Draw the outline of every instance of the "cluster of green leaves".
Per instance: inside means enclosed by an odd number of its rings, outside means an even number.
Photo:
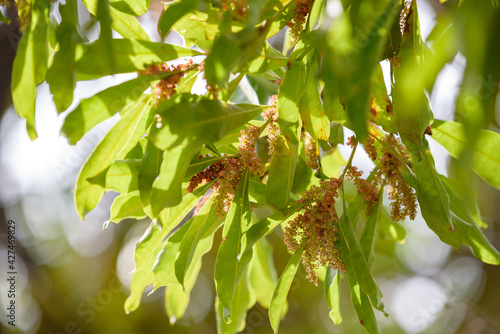
[[[335,146],[343,143],[343,128],[351,129],[362,143],[369,134],[380,138],[386,133],[396,133],[411,154],[413,164],[401,172],[417,193],[420,210],[428,225],[442,241],[456,248],[466,244],[479,259],[489,264],[500,264],[500,255],[480,230],[484,227],[471,186],[471,170],[494,187],[500,190],[500,134],[484,129],[493,122],[500,71],[499,53],[500,19],[498,9],[487,1],[450,4],[425,43],[421,37],[416,2],[350,0],[338,1],[314,0],[300,40],[293,47],[286,38],[281,52],[269,42],[294,17],[295,0],[250,0],[244,14],[234,10],[230,2],[188,0],[169,3],[159,20],[158,30],[163,38],[174,30],[184,38],[185,47],[151,41],[136,19],[148,10],[149,0],[86,0],[82,1],[100,27],[99,38],[90,42],[80,33],[77,0],[68,0],[58,7],[62,20],[58,23],[51,15],[51,0],[31,0],[31,22],[20,41],[12,75],[13,103],[19,115],[26,120],[29,136],[35,140],[35,103],[37,84],[48,82],[58,112],[64,112],[71,106],[76,82],[116,74],[142,71],[152,64],[190,57],[204,59],[204,73],[192,68],[177,86],[177,94],[158,104],[150,87],[173,72],[141,76],[102,91],[82,101],[66,117],[61,131],[73,145],[96,125],[117,114],[121,116],[89,156],[79,174],[75,190],[76,207],[81,218],[96,207],[106,190],[119,193],[112,204],[110,222],[117,223],[125,219],[151,219],[151,224],[135,247],[135,268],[125,308],[127,312],[137,309],[144,290],[153,283],[154,289],[165,286],[166,310],[173,321],[183,316],[204,255],[212,248],[214,234],[222,227],[223,241],[218,247],[215,269],[217,325],[220,333],[233,333],[243,330],[247,311],[257,302],[269,311],[269,318],[275,333],[286,310],[287,294],[301,261],[302,249],[295,252],[279,277],[274,269],[272,248],[265,236],[297,215],[302,206],[295,203],[299,195],[320,179],[339,176],[345,163]],[[382,201],[382,188],[379,201],[366,214],[362,195],[343,190],[339,204],[339,250],[348,272],[344,275],[326,267],[320,274],[333,321],[340,324],[339,289],[341,276],[347,276],[353,305],[363,326],[370,334],[379,332],[373,308],[383,311],[382,295],[371,273],[376,237],[403,241],[406,233],[400,224],[392,220]],[[272,95],[277,95],[278,123],[281,134],[264,178],[244,172],[226,217],[219,221],[214,213],[214,194],[208,195],[209,183],[188,194],[186,190],[188,179],[212,164],[238,152],[239,130],[262,123],[261,115]],[[457,104],[457,122],[435,120],[424,90],[430,91],[441,68],[460,51],[468,60]],[[453,179],[438,174],[424,133],[432,124],[432,137],[461,162]],[[317,171],[307,167],[303,136],[304,131],[317,141],[320,165]],[[216,96],[193,94],[192,86],[200,74],[218,91]],[[380,61],[391,60],[391,93],[387,91]],[[257,151],[264,162],[268,160],[265,139],[257,142]],[[195,216],[191,212],[203,196],[209,196]],[[257,96],[260,104],[251,104],[247,96]],[[124,38],[112,38],[112,29]]]

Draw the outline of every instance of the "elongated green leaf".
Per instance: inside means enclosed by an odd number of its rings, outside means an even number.
[[[151,195],[151,206],[153,216],[157,217],[162,210],[166,207],[171,207],[180,203],[182,199],[182,194],[181,187],[184,176],[191,160],[193,156],[197,151],[197,147],[189,146],[179,146],[166,150],[163,154],[163,159],[160,168],[158,177],[154,180]]]
[[[371,302],[369,297],[362,290],[360,286],[360,282],[355,280],[352,275],[348,275],[348,278],[351,295],[351,300],[354,307],[358,316],[360,323],[366,331],[370,334],[378,334],[380,333]]]
[[[153,221],[144,235],[136,244],[136,250],[135,254],[136,260],[136,267],[131,279],[130,290],[130,294],[125,302],[124,309],[127,314],[137,309],[140,304],[141,297],[146,287],[147,287],[153,283],[153,266],[157,257],[165,244],[164,238],[156,241],[159,243],[152,249],[152,253],[145,259],[145,257],[139,258],[137,254],[138,245],[144,244],[153,239],[159,234],[161,233],[156,223]],[[137,260],[144,260],[142,263]],[[141,266],[137,265],[141,264]]]
[[[142,204],[140,200],[139,192],[140,191],[136,190],[131,192],[122,194],[115,198],[111,207],[110,214],[110,222],[114,222],[117,223],[124,219],[132,218],[138,220],[147,217],[142,207]]]
[[[140,16],[146,13],[150,4],[151,0],[129,0],[125,1],[119,0],[109,0],[110,6],[122,12],[135,16]]]
[[[31,21],[30,25],[19,42],[16,55],[13,64],[11,86],[13,104],[18,115],[22,118],[26,119],[26,126],[28,134],[32,140],[37,139],[37,134],[35,128],[35,102],[37,93],[36,88],[45,78],[49,54],[48,32],[49,22],[50,0],[34,0],[31,9]]]
[[[169,5],[162,14],[158,22],[158,30],[163,38],[168,35],[168,34],[175,23],[192,10],[195,9],[199,1],[199,0],[187,0],[183,1],[177,1]]]
[[[183,36],[187,47],[190,47],[196,45],[203,50],[210,50],[214,40],[219,31],[218,18],[217,19],[218,12],[216,8],[208,7],[206,12],[202,12],[194,10],[188,13],[174,23],[172,27],[178,33]],[[167,15],[168,15],[166,10],[160,19],[159,25],[160,32],[163,36],[167,31],[168,25],[161,22],[163,20],[169,20]],[[179,4],[183,4],[191,2],[192,0],[186,1],[179,1]],[[176,17],[172,17],[172,21],[177,18]]]
[[[382,294],[371,274],[369,267],[360,245],[355,235],[349,216],[345,207],[345,201],[344,203],[344,211],[339,221],[339,224],[343,239],[345,240],[347,254],[341,254],[342,258],[349,257],[349,261],[352,265],[352,270],[348,270],[349,276],[354,275],[362,290],[369,296],[376,299],[378,304],[376,307],[383,310],[383,304],[381,300]]]
[[[373,205],[370,210],[367,221],[360,240],[360,246],[367,262],[370,264],[373,257],[374,240],[378,223],[381,219],[383,204],[382,206],[383,194],[383,188],[381,188],[379,192],[378,200]]]
[[[78,32],[78,23],[77,0],[70,0],[63,6],[59,7],[62,20],[57,29],[57,38],[59,42],[59,46],[60,50],[56,53],[53,63],[47,74],[47,82],[49,83],[54,102],[59,112],[62,112],[70,106],[73,100],[73,94],[76,84],[76,48],[82,40]]]
[[[110,7],[110,15],[112,19],[111,28],[118,33],[124,38],[138,39],[139,40],[150,41],[150,37],[142,27],[135,16],[131,14],[123,12],[114,8],[115,7]],[[113,2],[111,0],[109,5],[113,6]],[[120,1],[121,3],[125,3],[124,1]]]
[[[397,131],[394,125],[394,121],[392,117],[393,111],[393,107],[392,102],[388,95],[381,65],[378,65],[374,71],[372,76],[371,95],[371,103],[370,110],[371,116],[370,121],[381,126],[387,132],[396,133]]]
[[[400,49],[398,55],[401,60],[401,66],[394,69],[395,84],[393,93],[394,109],[394,117],[403,142],[412,152],[418,156],[418,151],[415,147],[423,145],[423,134],[432,119],[432,112],[430,111],[422,82],[415,82],[415,73],[418,72],[423,60],[423,54],[422,39],[420,33],[417,5],[416,1],[412,1],[409,13],[407,17]]]
[[[162,286],[174,284],[179,285],[178,281],[175,275],[175,260],[178,253],[181,242],[194,219],[192,218],[183,225],[173,234],[169,238],[162,248],[161,252],[157,255],[156,261],[153,267],[153,281],[155,290]]]
[[[288,262],[278,282],[273,294],[269,310],[269,319],[274,332],[274,333],[278,333],[278,331],[280,320],[290,287],[294,278],[300,263],[303,251],[302,247],[294,253]]]
[[[179,94],[179,95],[160,104],[157,111],[162,117],[162,127],[153,129],[151,135],[151,139],[157,147],[163,150],[177,146],[186,143],[191,146],[201,148],[201,144],[207,144],[215,142],[250,120],[254,118],[262,112],[268,106],[260,106],[245,104],[233,105],[217,100],[211,100],[201,97],[188,94]]]
[[[324,112],[322,100],[319,92],[318,81],[316,77],[318,70],[318,68],[315,57],[304,57],[307,69],[305,92],[300,102],[300,115],[304,126],[306,130],[314,139],[328,141],[330,134],[330,122]]]
[[[480,229],[480,225],[485,225],[480,216],[476,203],[469,203],[458,195],[454,189],[459,189],[459,185],[457,184],[456,180],[450,179],[440,175],[441,180],[450,198],[450,208],[452,213],[451,215],[454,225],[463,226],[468,229],[468,225],[472,226],[471,230],[468,233],[467,239],[462,243],[470,247],[474,255],[482,261],[491,264],[496,265],[500,264],[500,254],[496,248],[492,245]],[[475,200],[475,195],[471,197]]]
[[[165,306],[168,317],[171,325],[175,324],[177,320],[181,318],[184,314],[188,306],[190,298],[190,294],[195,284],[199,272],[201,268],[201,261],[198,261],[195,265],[194,269],[193,274],[187,281],[184,288],[178,284],[168,285],[165,289]]]
[[[169,234],[182,220],[191,210],[196,204],[201,196],[210,188],[211,184],[207,184],[194,190],[193,193],[189,193],[184,196],[182,202],[177,206],[163,210],[155,223],[149,228],[141,239],[136,243],[134,256],[135,258],[136,268],[141,269],[146,266],[156,252],[157,248],[160,247],[163,241]]]
[[[138,190],[138,175],[141,164],[140,160],[130,159],[132,160],[125,160],[115,161],[110,167],[106,175],[106,184],[105,189],[114,190],[122,194]]]
[[[149,76],[143,76],[106,89],[87,99],[83,99],[77,107],[66,116],[61,130],[62,134],[68,138],[70,143],[74,145],[79,140],[94,126],[109,118],[121,110],[126,106],[136,101],[151,84],[156,78]]]
[[[231,306],[232,314],[230,323],[225,322],[228,320],[225,308],[217,297],[215,306],[216,310],[217,330],[219,334],[232,334],[241,332],[245,329],[247,311],[254,305],[256,299],[248,278],[248,268],[243,273],[242,278],[235,291],[234,297]]]
[[[239,256],[242,243],[242,235],[248,228],[251,222],[251,217],[250,206],[248,198],[249,172],[250,171],[246,170],[240,181],[232,203],[226,217],[226,221],[223,232],[223,241],[219,248],[216,259],[214,276],[215,278],[217,295],[223,305],[231,315],[232,301],[243,271],[239,268],[240,264]]]
[[[95,62],[95,58],[100,56],[99,45],[94,42],[85,46],[84,53],[78,64],[78,73],[83,75],[87,78],[99,77],[112,74],[133,72],[145,69],[149,64],[164,62],[182,57],[201,55],[203,53],[194,50],[175,45],[131,39],[111,39],[110,46],[114,50],[115,62],[114,67],[107,69],[101,69]]]
[[[215,214],[215,207],[212,207],[213,199],[213,193],[197,214],[181,242],[175,264],[175,274],[179,283],[184,286],[185,278],[191,267],[200,260],[201,256],[211,249],[213,241],[213,235],[222,224],[223,222],[218,220]]]
[[[470,229],[462,230],[462,226],[453,226],[450,213],[450,203],[448,195],[443,185],[435,168],[433,158],[429,150],[421,153],[422,159],[414,162],[413,170],[417,178],[418,184],[417,197],[422,214],[429,228],[444,242],[456,248],[466,239]]]
[[[270,242],[265,238],[261,238],[255,245],[254,249],[255,249],[253,261],[250,276],[250,281],[256,296],[257,300],[262,307],[269,309],[273,293],[277,284],[278,278],[273,260],[273,248]]]
[[[498,148],[500,147],[500,134],[492,131],[484,130],[480,130],[478,136],[473,152],[473,156],[471,162],[471,166],[474,172],[495,188],[500,189],[500,173],[497,172],[500,170],[500,152]],[[432,138],[445,147],[452,157],[459,158],[461,154],[467,145],[467,139],[464,127],[462,124],[456,122],[436,120],[433,124],[432,134]]]
[[[328,306],[331,310],[329,315],[335,325],[339,325],[342,321],[342,317],[340,311],[340,272],[336,271],[329,267],[327,267],[325,279],[325,289],[326,301]]]
[[[152,186],[154,181],[159,174],[161,164],[162,164],[163,155],[163,151],[161,151],[150,141],[148,141],[141,164],[138,176],[138,185],[140,193],[141,202],[146,213],[151,217],[154,217],[151,209],[151,198]]]
[[[393,240],[401,244],[404,243],[406,236],[406,230],[404,226],[400,222],[392,220],[389,212],[386,207],[382,207],[382,212],[377,229],[377,236],[379,240],[385,240],[383,239]]]
[[[261,22],[268,20],[272,18],[271,26],[266,36],[266,39],[276,34],[283,29],[288,22],[292,19],[293,15],[293,8],[292,4],[295,3],[291,0],[267,0],[264,4],[262,8],[260,19]]]
[[[281,53],[270,45],[271,44],[266,43],[264,48],[259,56],[242,67],[240,71],[251,74],[267,72],[287,65],[288,58],[284,57]]]
[[[306,73],[306,67],[300,62],[293,62],[291,69],[286,72],[279,90],[277,106],[279,115],[278,122],[282,136],[280,138],[276,146],[274,155],[271,162],[268,181],[266,188],[266,199],[269,203],[274,205],[279,209],[283,209],[287,207],[290,192],[292,188],[299,148],[299,143],[301,128],[301,124],[299,112],[299,106],[300,100],[304,92]]]
[[[93,209],[98,203],[104,192],[105,183],[104,178],[107,170],[114,160],[129,142],[133,142],[134,147],[143,135],[141,133],[138,137],[135,131],[142,118],[148,118],[151,107],[149,103],[151,99],[145,95],[138,100],[135,104],[129,107],[129,111],[120,119],[97,146],[91,154],[83,166],[78,177],[75,192],[75,200],[79,216],[83,220],[86,213]],[[131,136],[136,135],[136,137]]]

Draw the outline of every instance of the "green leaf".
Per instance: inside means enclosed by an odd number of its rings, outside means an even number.
[[[250,281],[256,296],[257,300],[262,307],[269,309],[272,296],[276,286],[278,279],[273,259],[273,245],[265,238],[261,238],[254,246],[254,255],[250,276]]]
[[[163,150],[169,149],[181,144],[186,143],[191,146],[201,148],[201,144],[207,144],[215,142],[260,114],[268,106],[259,106],[246,104],[232,105],[219,100],[211,100],[201,97],[188,94],[179,94],[178,96],[164,102],[159,105],[157,111],[162,116],[162,127],[152,129],[151,139],[157,147]]]
[[[392,102],[388,95],[383,74],[381,65],[379,65],[372,75],[371,96],[371,104],[370,111],[371,115],[370,121],[382,127],[387,132],[392,133],[396,133],[397,131],[394,125],[394,121],[392,117],[393,109]]]
[[[320,96],[318,82],[316,76],[318,69],[315,57],[305,57],[306,66],[307,68],[305,92],[300,102],[300,115],[304,126],[306,130],[314,139],[328,141],[330,134],[330,123],[324,111],[322,100]]]
[[[359,281],[358,282],[351,276],[353,275],[348,275],[348,278],[351,295],[351,300],[359,319],[360,323],[366,331],[370,334],[379,334],[380,332],[373,309],[370,299],[361,289]]]
[[[500,152],[498,148],[500,147],[500,134],[489,130],[480,130],[473,151],[473,155],[471,159],[471,167],[473,171],[492,186],[500,190],[500,173],[497,172],[500,170]],[[434,120],[432,131],[432,137],[448,151],[452,157],[459,158],[467,146],[468,141],[463,124],[451,121]]]
[[[370,264],[373,256],[374,241],[378,223],[381,218],[383,206],[382,204],[383,196],[383,186],[379,191],[378,199],[373,205],[370,210],[366,224],[360,239],[360,246],[367,262]]]
[[[394,67],[394,75],[395,83],[393,91],[394,110],[394,117],[403,142],[414,154],[418,156],[418,150],[416,147],[423,145],[423,135],[425,130],[432,120],[432,113],[429,108],[427,99],[425,95],[423,83],[414,79],[417,72],[421,70],[421,65],[423,61],[423,54],[422,39],[420,33],[418,14],[416,1],[412,1],[404,30],[400,49],[398,55],[401,60],[401,67]]]
[[[150,118],[151,109],[150,102],[151,98],[145,95],[134,104],[129,107],[127,112],[113,127],[103,139],[96,147],[83,166],[78,177],[75,189],[75,200],[79,216],[83,220],[86,213],[92,210],[98,203],[104,192],[105,182],[104,178],[109,167],[115,159],[129,143],[133,143],[133,148],[143,135],[134,131],[140,124],[142,118],[146,119]]]
[[[218,298],[216,298],[215,308],[216,310],[217,332],[221,334],[233,334],[242,332],[245,328],[247,312],[255,303],[255,296],[249,281],[248,274],[248,268],[242,273],[242,278],[235,291],[231,306],[231,321],[227,324],[227,315],[226,310]]]
[[[52,65],[47,73],[47,81],[49,84],[53,99],[58,111],[62,112],[70,106],[73,100],[73,92],[76,86],[76,49],[82,40],[78,32],[78,19],[77,2],[74,0],[68,0],[65,5],[59,6],[60,13],[62,19],[60,24],[57,28],[57,38],[59,42],[59,50],[56,54]]]
[[[110,15],[112,19],[111,28],[118,33],[124,38],[137,39],[139,40],[150,41],[150,37],[142,27],[135,16],[118,10],[113,7],[110,7]],[[120,0],[121,4],[126,2]],[[111,6],[112,4],[111,0],[110,2]]]
[[[74,145],[79,140],[92,128],[96,125],[109,118],[127,106],[135,102],[156,78],[152,76],[141,76],[137,78],[106,89],[87,99],[83,99],[75,109],[67,115],[60,132],[69,139],[70,144]]]
[[[242,235],[248,228],[251,222],[251,214],[248,197],[249,173],[248,168],[242,176],[226,218],[223,233],[223,238],[217,254],[214,273],[217,295],[221,302],[231,315],[232,301],[243,271],[240,267],[240,260],[239,256],[242,244]]]
[[[182,194],[181,187],[184,176],[193,156],[197,152],[197,147],[187,146],[177,146],[163,152],[163,159],[160,168],[158,177],[153,181],[151,196],[151,207],[153,216],[157,217],[162,210],[166,207],[171,207],[180,203],[182,199]]]
[[[144,211],[149,215],[147,216],[153,217],[151,206],[151,198],[152,186],[154,181],[159,174],[161,164],[162,164],[163,155],[163,151],[160,151],[152,142],[148,140],[145,150],[143,158],[141,164],[138,176],[138,186],[139,188],[141,201],[143,205]]]
[[[146,13],[150,4],[151,0],[129,0],[125,1],[121,0],[109,0],[110,6],[122,12],[135,16],[140,16]]]
[[[460,186],[456,180],[447,178],[441,175],[440,176],[441,180],[450,198],[450,208],[452,212],[451,217],[455,226],[463,226],[467,228],[469,224],[472,228],[469,232],[466,240],[463,241],[464,244],[470,247],[474,255],[482,261],[489,264],[498,265],[500,264],[500,254],[496,248],[492,245],[480,229],[480,225],[487,225],[482,220],[475,200],[475,196],[472,196],[474,203],[470,203],[458,195],[454,189],[458,190]]]
[[[266,199],[269,203],[274,205],[279,209],[283,209],[287,207],[290,192],[292,188],[299,149],[299,143],[301,128],[301,124],[299,112],[299,104],[301,98],[304,93],[306,74],[306,69],[301,62],[293,62],[290,70],[287,70],[281,84],[278,96],[277,107],[279,115],[278,122],[281,134],[275,148],[275,152],[272,159],[269,174],[268,182],[266,188]]]
[[[182,36],[183,36],[187,47],[191,47],[196,44],[201,50],[210,50],[212,47],[213,41],[219,30],[219,26],[218,11],[212,7],[206,8],[206,13],[197,11],[191,11],[178,20],[173,26],[173,29]],[[163,27],[159,27],[161,35],[166,34],[167,25],[161,22],[169,17],[167,15],[168,10],[163,13],[160,19],[159,25],[164,25]],[[179,1],[179,6],[191,2],[191,0],[187,1]],[[172,19],[176,19],[175,15]],[[168,9],[173,8],[173,5]]]
[[[362,290],[371,298],[376,298],[378,305],[375,306],[379,309],[383,309],[383,304],[381,300],[382,294],[380,290],[372,276],[364,254],[356,237],[344,202],[344,211],[339,221],[340,230],[346,245],[345,250],[348,253],[341,254],[343,261],[347,257],[349,257],[349,263],[351,263],[351,270],[348,269],[349,276],[354,275]]]
[[[2,22],[6,24],[10,24],[11,20],[8,17],[4,16],[4,15],[0,10],[0,22]]]
[[[115,62],[113,67],[103,69],[96,63],[95,59],[100,56],[101,52],[99,48],[101,46],[95,42],[86,45],[84,49],[84,53],[78,64],[78,73],[86,79],[90,79],[119,73],[124,73],[135,72],[147,68],[150,64],[164,62],[176,59],[180,57],[184,57],[202,55],[202,53],[194,50],[175,45],[132,39],[127,39],[112,39],[109,46],[114,50]]]
[[[325,277],[325,289],[326,301],[328,306],[331,310],[329,315],[335,325],[339,325],[342,321],[342,317],[340,311],[340,273],[337,271],[327,266]]]
[[[194,190],[193,193],[187,193],[183,198],[182,202],[177,206],[163,210],[156,223],[151,226],[141,239],[136,243],[134,256],[135,258],[136,268],[140,269],[144,268],[156,252],[157,248],[162,246],[162,242],[169,234],[183,219],[191,210],[196,204],[201,196],[210,188],[211,184],[207,184]],[[160,270],[160,265],[163,266],[167,264],[159,262],[157,270]],[[173,270],[174,261],[171,264]],[[159,278],[156,276],[155,280]]]
[[[192,10],[193,10],[197,7],[199,0],[185,0],[183,1],[177,1],[167,5],[165,10],[160,17],[158,24],[158,30],[162,38],[166,37],[175,23]]]
[[[269,319],[274,332],[274,333],[278,333],[279,324],[283,309],[286,302],[287,296],[292,283],[300,263],[303,251],[303,248],[296,250],[288,262],[278,282],[273,294],[269,310]]]
[[[165,289],[165,306],[168,317],[171,325],[175,324],[177,320],[181,318],[184,314],[188,306],[190,299],[190,294],[194,286],[200,270],[202,262],[198,261],[195,265],[194,271],[192,276],[188,280],[184,288],[178,284],[168,285]]]
[[[267,31],[266,39],[276,34],[284,28],[287,23],[291,20],[294,12],[293,7],[294,1],[290,0],[267,0],[263,6],[260,17],[260,22],[271,19],[271,26],[268,32]]]
[[[259,56],[253,60],[243,66],[240,70],[243,72],[251,74],[267,72],[281,67],[287,66],[288,58],[283,56],[279,51],[273,48],[267,41]]]
[[[300,145],[300,149],[296,164],[295,173],[293,180],[293,184],[292,187],[291,192],[298,194],[306,190],[317,178],[314,177],[313,169],[308,166],[307,165],[305,154],[304,141],[301,141]]]
[[[142,204],[140,200],[139,192],[140,191],[136,190],[131,192],[122,194],[115,198],[111,207],[110,213],[110,217],[109,222],[113,222],[117,223],[122,220],[130,218],[139,220],[144,218],[147,216],[142,208]]]
[[[32,5],[31,14],[31,21],[30,25],[19,42],[15,59],[13,63],[11,84],[12,98],[15,109],[20,117],[26,119],[26,126],[29,137],[32,141],[38,137],[35,128],[35,102],[37,93],[36,86],[45,80],[49,55],[48,31],[49,25],[49,14],[51,2],[48,0],[34,0]]]
[[[131,159],[129,160],[123,160],[115,161],[110,167],[107,172],[106,177],[106,184],[105,189],[109,190],[113,190],[123,194],[130,192],[135,191],[139,189],[138,184],[138,177],[139,171],[141,164],[141,160]]]
[[[389,212],[386,207],[382,207],[382,214],[381,214],[377,230],[377,236],[380,241],[385,239],[389,240],[393,240],[401,244],[404,243],[406,236],[406,230],[404,226],[400,222],[392,220]]]
[[[417,197],[422,214],[429,228],[444,242],[456,248],[466,239],[469,229],[462,230],[461,226],[453,226],[450,213],[450,201],[447,193],[434,166],[434,162],[431,152],[428,150],[421,153],[422,160],[418,161],[418,159],[413,159],[414,163],[413,170],[417,178],[418,186],[417,193]]]
[[[195,264],[200,261],[200,258],[209,251],[212,246],[214,233],[219,229],[223,222],[218,220],[215,214],[215,206],[211,205],[213,204],[214,195],[212,194],[194,218],[179,247],[178,254],[175,263],[175,274],[179,283],[184,286],[185,277],[189,277],[189,274]]]

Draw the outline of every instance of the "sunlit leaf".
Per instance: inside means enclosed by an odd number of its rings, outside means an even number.
[[[91,154],[83,166],[79,174],[75,190],[75,200],[79,216],[83,220],[86,213],[92,210],[98,203],[104,192],[105,182],[105,177],[107,170],[114,160],[127,145],[130,141],[134,146],[139,141],[142,135],[135,132],[137,126],[139,125],[142,118],[146,119],[150,118],[150,98],[145,95],[134,104],[128,107],[128,111],[113,127],[97,146]]]
[[[286,302],[287,296],[294,278],[298,269],[301,259],[303,251],[303,248],[299,249],[292,255],[279,279],[276,287],[273,294],[269,310],[269,319],[274,332],[274,333],[278,333],[279,324],[282,314],[283,309]]]
[[[325,290],[326,300],[327,304],[331,311],[330,311],[329,315],[335,325],[339,325],[342,321],[342,317],[340,311],[340,272],[336,271],[329,267],[327,267],[325,279]]]
[[[146,215],[143,209],[138,190],[136,190],[131,192],[122,194],[115,198],[111,207],[110,214],[110,220],[108,221],[117,223],[124,219],[130,218],[139,220],[145,218]]]
[[[278,280],[278,278],[274,264],[273,257],[273,247],[269,241],[265,238],[261,238],[255,245],[254,257],[251,269],[250,280],[258,302],[264,308],[269,309],[272,296]]]

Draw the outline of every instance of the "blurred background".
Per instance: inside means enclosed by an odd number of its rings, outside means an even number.
[[[73,147],[59,133],[64,115],[57,115],[47,84],[42,84],[38,89],[36,122],[39,138],[31,143],[26,132],[24,121],[20,120],[11,105],[9,88],[11,67],[19,36],[17,23],[14,18],[10,25],[0,23],[0,259],[1,275],[0,320],[3,332],[11,331],[5,312],[7,305],[7,221],[14,220],[16,231],[16,328],[21,333],[215,333],[213,266],[217,247],[206,255],[185,316],[172,327],[165,312],[162,289],[149,296],[146,291],[139,310],[126,315],[123,307],[134,265],[133,256],[134,245],[149,225],[148,221],[124,221],[117,225],[112,223],[104,232],[103,223],[109,219],[109,208],[116,194],[107,193],[97,208],[87,215],[85,223],[79,219],[75,210],[72,191],[79,168],[96,145],[116,119],[112,119],[96,127]],[[440,333],[489,334],[500,333],[500,267],[487,265],[474,258],[468,249],[455,250],[439,241],[420,217],[413,221],[404,222],[406,237],[403,243],[380,239],[376,245],[375,277],[383,292],[388,318],[377,312],[382,333]],[[343,322],[338,326],[333,326],[324,297],[324,286],[316,287],[307,281],[302,267],[294,282],[290,293],[288,314],[281,324],[281,333],[363,333],[351,304],[347,282],[342,282],[341,307]],[[453,62],[447,64],[438,77],[434,90],[429,93],[431,106],[437,119],[454,120],[455,101],[466,62],[462,54],[457,54]],[[500,250],[500,193],[478,179],[477,184],[478,201],[483,219],[489,226],[485,232],[491,242]],[[107,87],[129,79],[131,75],[118,75],[90,82],[78,82],[73,107],[81,100]],[[430,33],[439,12],[447,9],[435,1],[418,1],[423,38]],[[245,333],[272,333],[266,310],[257,305],[249,311]],[[152,1],[150,11],[139,19],[153,41],[160,41],[155,25],[164,5],[159,1]],[[275,250],[275,259],[278,275],[283,270],[289,257],[278,232],[269,236]],[[447,176],[451,157],[437,144],[431,141],[439,172]],[[79,12],[82,27],[89,24],[90,16],[82,5]],[[371,166],[361,151],[356,157],[358,164],[368,170]],[[98,36],[98,27],[94,26],[85,31],[90,41]],[[182,38],[172,33],[168,38],[168,42],[182,44]],[[350,149],[341,145],[340,152],[346,159]],[[5,15],[15,18],[15,10],[4,11]],[[53,14],[59,19],[56,1]],[[213,244],[219,245],[220,230]],[[500,110],[496,110],[496,122],[500,120]]]

